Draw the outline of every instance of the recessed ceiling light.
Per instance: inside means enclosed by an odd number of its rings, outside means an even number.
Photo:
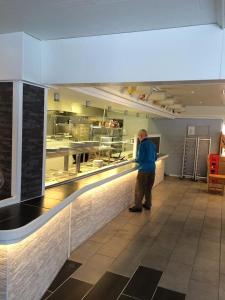
[[[195,94],[195,90],[194,92],[192,89],[191,94]]]

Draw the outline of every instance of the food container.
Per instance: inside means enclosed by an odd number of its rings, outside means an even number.
[[[93,167],[98,167],[99,168],[103,167],[103,160],[93,160]]]

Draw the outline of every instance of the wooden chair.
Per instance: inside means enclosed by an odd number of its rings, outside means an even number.
[[[219,192],[223,194],[224,194],[225,175],[219,174],[208,174],[208,192]]]

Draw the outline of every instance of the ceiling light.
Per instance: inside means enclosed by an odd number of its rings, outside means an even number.
[[[191,94],[195,94],[195,90],[194,92],[192,89]]]
[[[203,103],[203,101],[200,101],[199,104],[202,105]]]

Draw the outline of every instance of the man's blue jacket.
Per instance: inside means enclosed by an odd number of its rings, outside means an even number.
[[[154,173],[155,171],[155,162],[157,159],[156,147],[154,143],[153,143],[148,139],[146,138],[142,140],[138,146],[137,152],[137,156],[136,161],[138,164],[138,170],[139,172],[148,173],[146,172]]]

